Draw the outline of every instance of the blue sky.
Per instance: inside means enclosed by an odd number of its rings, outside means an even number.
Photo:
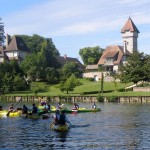
[[[109,45],[123,45],[120,31],[124,25],[128,18],[130,16],[140,32],[138,40],[138,48],[140,52],[144,52],[146,54],[150,54],[150,0],[85,0],[0,0],[1,7],[0,12],[0,16],[5,26],[5,33],[12,35],[17,34],[21,34],[30,35],[37,34],[44,37],[51,37],[56,47],[59,51],[62,56],[66,54],[69,57],[74,57],[80,60],[79,51],[81,48],[88,47],[99,46],[104,48]]]

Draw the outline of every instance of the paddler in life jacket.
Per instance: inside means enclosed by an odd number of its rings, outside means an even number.
[[[62,109],[58,122],[59,125],[66,125],[64,124],[69,123],[70,125],[70,121],[68,121],[68,119],[65,114],[65,111],[63,110]]]
[[[23,114],[28,114],[28,109],[25,104],[24,106],[23,104],[22,113]]]
[[[73,110],[78,110],[79,109],[79,105],[75,103],[74,104],[74,105],[72,109]]]
[[[97,105],[95,103],[94,101],[91,107],[92,109],[96,109],[97,107]]]
[[[14,105],[12,103],[9,108],[8,112],[13,112],[14,110]]]
[[[27,118],[28,116],[28,109],[25,104],[24,106],[23,104],[22,112],[22,116]]]
[[[56,105],[57,110],[61,110],[63,105],[62,106],[61,102],[58,102],[57,107]]]
[[[15,111],[14,106],[15,105],[11,104],[6,115],[7,116],[9,116],[10,112],[11,112]]]
[[[60,111],[58,110],[56,110],[56,112],[53,117],[54,118],[54,122],[56,126],[57,125],[60,118]]]
[[[0,106],[0,111],[2,111],[2,106]]]
[[[33,106],[32,109],[32,114],[34,114],[38,113],[38,109],[35,104],[31,105]]]

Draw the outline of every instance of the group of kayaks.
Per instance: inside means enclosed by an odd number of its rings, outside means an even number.
[[[55,113],[57,109],[56,108],[52,106],[50,111],[44,110],[44,107],[43,106],[39,106],[38,108],[39,110],[37,114],[30,114],[32,113],[26,114],[22,114],[22,110],[17,110],[9,113],[9,116],[7,116],[8,112],[7,110],[1,110],[0,113],[0,117],[21,117],[26,118],[37,119],[41,118],[42,115],[44,117],[45,114],[51,113]],[[65,108],[62,110],[66,113],[72,113],[76,112],[74,113],[90,112],[97,112],[102,110],[100,108],[92,109],[80,108],[77,110],[73,109],[69,109]],[[57,125],[53,123],[51,123],[50,126],[51,129],[57,131],[68,131],[70,128],[70,124],[61,125]]]

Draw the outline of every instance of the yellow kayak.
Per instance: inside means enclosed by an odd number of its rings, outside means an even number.
[[[13,111],[15,112],[10,112],[8,117],[15,117],[21,116],[21,113],[23,112],[19,111]],[[6,114],[7,116],[8,111],[7,110],[4,110],[0,111],[0,117],[7,117]]]
[[[69,124],[61,125],[55,125],[55,123],[51,123],[50,125],[50,129],[57,131],[64,132],[64,131],[68,131],[70,129],[70,125]]]

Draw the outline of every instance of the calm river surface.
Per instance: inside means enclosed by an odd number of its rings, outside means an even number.
[[[45,120],[40,119],[38,120],[24,119],[20,117],[14,118],[0,118],[0,150],[52,150],[56,149],[67,150],[126,150],[146,150],[150,149],[150,104],[133,103],[133,104],[107,103],[96,103],[102,110],[101,112],[93,113],[85,113],[71,114],[67,114],[68,119],[72,122],[72,127],[69,132],[65,133],[56,132],[52,130],[50,130],[49,126],[52,121],[52,118]],[[80,103],[80,107],[89,108],[91,104],[87,103]],[[69,107],[71,107],[71,104],[65,104]]]

